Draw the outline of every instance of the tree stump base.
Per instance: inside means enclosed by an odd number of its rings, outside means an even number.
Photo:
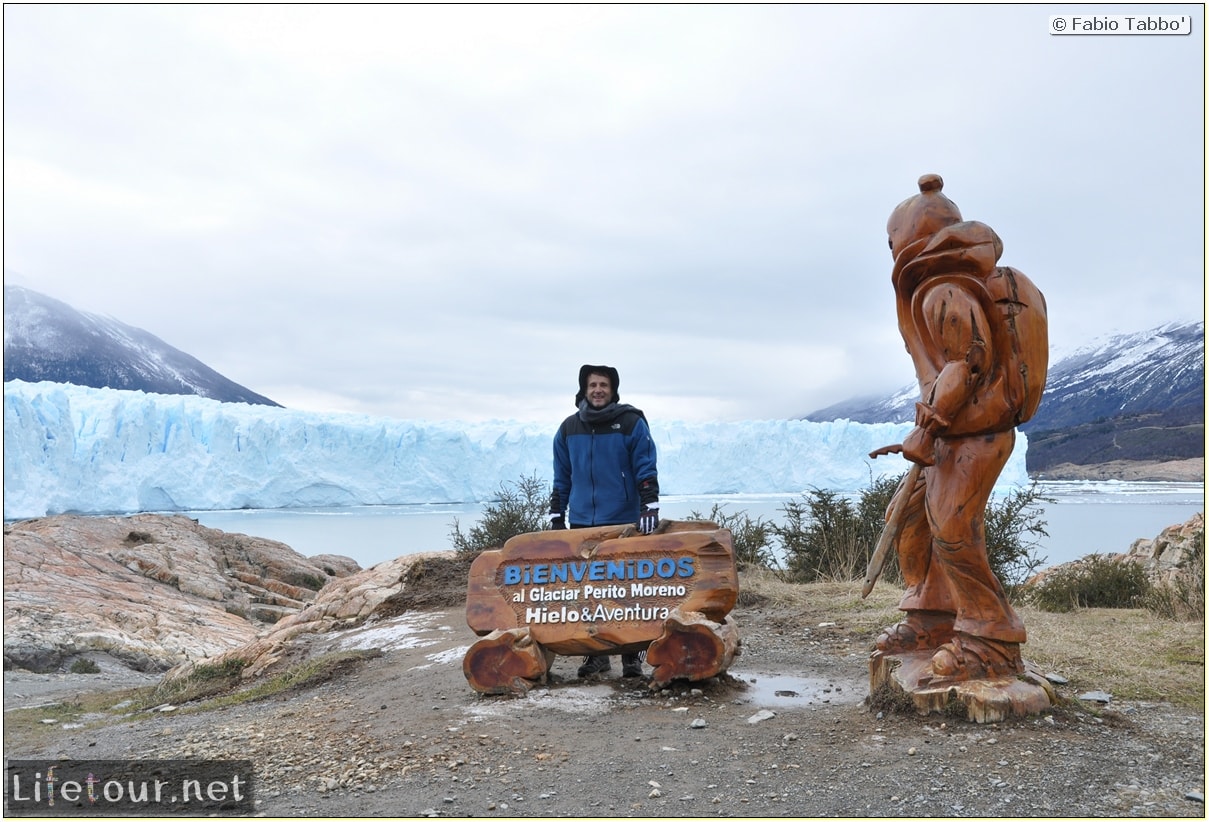
[[[493,631],[470,647],[463,659],[463,673],[475,691],[486,694],[523,694],[539,684],[545,684],[555,654],[534,641],[527,627]]]
[[[934,713],[962,716],[978,724],[995,723],[1013,716],[1018,717],[1042,714],[1058,701],[1052,686],[1031,663],[1025,662],[1025,673],[1020,676],[922,685],[918,682],[929,674],[932,650],[889,655],[874,651],[869,660],[870,682],[870,702],[874,707],[909,708],[922,716]]]
[[[651,690],[660,689],[675,679],[698,681],[708,679],[725,671],[739,652],[740,640],[737,627],[729,616],[724,617],[721,623],[715,622],[698,612],[683,612],[676,608],[664,623],[663,633],[649,645],[645,661],[654,668]]]

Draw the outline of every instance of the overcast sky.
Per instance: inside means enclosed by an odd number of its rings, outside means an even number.
[[[291,408],[408,418],[558,420],[570,412],[580,364],[604,362],[621,370],[621,396],[656,420],[741,420],[800,416],[854,396],[889,393],[914,379],[894,316],[885,220],[924,172],[938,172],[964,217],[988,223],[1005,241],[1002,262],[1027,272],[1047,295],[1053,346],[1063,352],[1107,334],[1204,317],[1205,46],[1203,6],[405,6],[199,6],[4,6],[4,279],[147,330],[234,380]],[[1188,36],[1053,36],[1048,16],[1072,13],[1172,12],[1193,18]]]

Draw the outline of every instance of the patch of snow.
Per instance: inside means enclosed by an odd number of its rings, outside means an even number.
[[[337,648],[366,650],[376,648],[384,651],[427,647],[438,644],[439,640],[421,635],[425,632],[433,630],[433,622],[441,614],[423,613],[401,615],[368,627],[359,628],[340,634],[336,644]]]
[[[460,647],[450,649],[433,654],[427,655],[426,659],[438,664],[445,664],[454,663],[461,664],[470,646],[458,646]]]
[[[576,715],[603,715],[611,711],[613,690],[609,685],[595,684],[553,691],[544,688],[531,691],[523,697],[485,697],[469,707],[466,712],[479,719],[495,716],[508,716],[535,710],[546,711],[555,710]]]

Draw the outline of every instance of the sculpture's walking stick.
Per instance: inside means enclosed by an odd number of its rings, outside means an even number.
[[[897,500],[886,525],[879,538],[877,545],[869,562],[862,589],[862,598],[868,597],[883,569],[889,549],[896,541],[901,530],[913,488],[917,482],[921,469],[920,463],[913,463],[899,487]],[[874,458],[883,454],[901,452],[901,445],[892,445],[871,452],[870,457]]]

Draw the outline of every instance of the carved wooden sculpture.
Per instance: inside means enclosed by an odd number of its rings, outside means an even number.
[[[942,193],[943,180],[935,174],[919,178],[920,193],[899,204],[887,222],[899,327],[915,367],[921,394],[914,427],[901,445],[888,446],[870,455],[899,452],[914,465],[889,506],[884,542],[895,542],[906,591],[899,605],[906,618],[881,633],[870,665],[873,682],[885,681],[890,656],[909,690],[934,689],[973,680],[1013,679],[1026,671],[1019,648],[1026,638],[1025,628],[987,562],[984,513],[991,491],[1012,451],[1016,426],[1028,420],[1037,408],[1045,384],[1048,356],[1047,311],[1042,294],[1021,271],[997,265],[1003,246],[997,234],[982,222],[964,221],[956,205]],[[876,552],[864,590],[867,594],[879,570]]]
[[[524,692],[545,679],[555,654],[630,653],[648,649],[647,661],[654,669],[651,687],[659,687],[674,679],[702,680],[726,670],[739,648],[738,632],[728,615],[737,600],[738,584],[730,532],[708,522],[665,520],[651,536],[640,536],[632,525],[534,532],[513,537],[500,550],[482,552],[470,569],[467,602],[467,623],[482,638],[467,650],[462,669],[472,689],[489,694]]]

